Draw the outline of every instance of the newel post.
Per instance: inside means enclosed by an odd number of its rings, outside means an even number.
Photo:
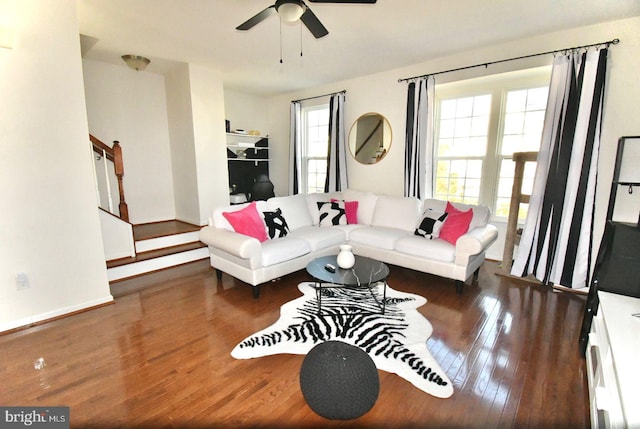
[[[123,181],[124,171],[122,151],[119,141],[113,141],[113,148],[114,166],[115,174],[117,178],[119,194],[119,210],[121,219],[122,219],[128,222],[129,220],[128,207],[125,200]]]

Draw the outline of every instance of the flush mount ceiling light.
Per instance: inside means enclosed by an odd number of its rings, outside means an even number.
[[[304,8],[299,1],[292,0],[290,1],[282,1],[276,3],[276,10],[282,19],[288,22],[293,22],[297,21],[301,17],[304,12]]]
[[[137,71],[141,71],[145,69],[150,62],[148,58],[140,56],[134,55],[124,55],[120,58],[131,68]]]

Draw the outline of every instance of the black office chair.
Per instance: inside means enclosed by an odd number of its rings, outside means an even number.
[[[270,198],[275,196],[274,190],[274,186],[266,174],[258,174],[252,187],[251,194],[251,201],[266,200]]]

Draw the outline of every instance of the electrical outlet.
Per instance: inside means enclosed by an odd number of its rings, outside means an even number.
[[[16,286],[17,290],[22,290],[29,289],[30,287],[28,275],[25,273],[18,273],[16,276]]]

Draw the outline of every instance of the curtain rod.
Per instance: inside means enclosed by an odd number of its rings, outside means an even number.
[[[346,94],[347,91],[345,90],[341,90],[343,91],[339,91],[332,93],[331,93],[315,96],[304,98],[296,100],[292,100],[292,102],[299,102],[323,97],[330,96],[341,93]]]
[[[463,70],[479,67],[487,67],[490,65],[511,61],[546,55],[592,47],[606,45],[607,47],[618,44],[621,41],[617,38],[609,41],[574,47],[544,52],[495,61],[457,68],[412,77],[399,79],[398,82],[410,81],[421,78]]]

